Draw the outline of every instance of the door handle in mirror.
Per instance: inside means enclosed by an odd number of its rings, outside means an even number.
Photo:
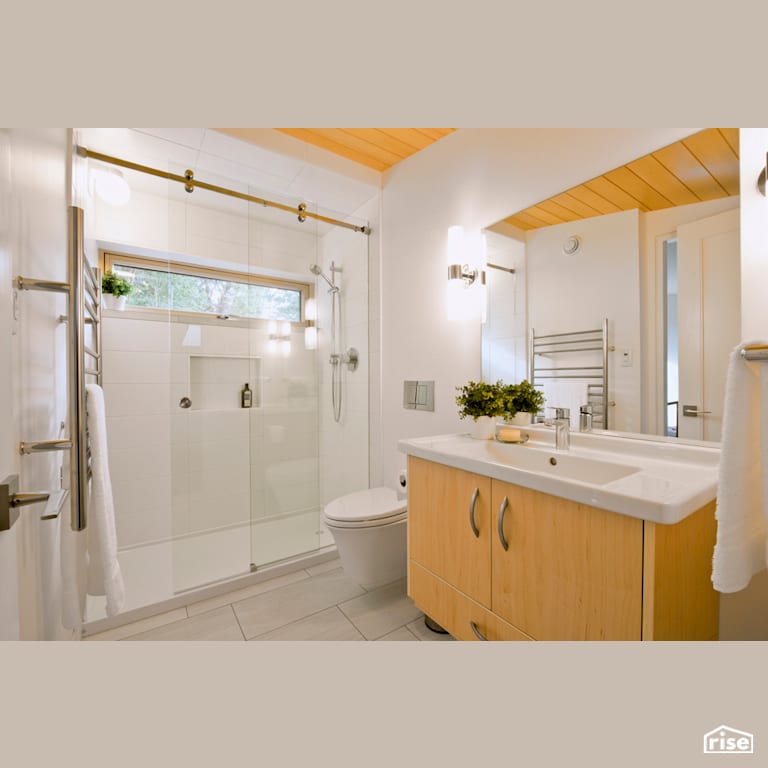
[[[693,405],[683,405],[683,416],[694,417],[700,416],[702,415],[711,414],[711,411],[705,410],[699,410],[697,406]]]

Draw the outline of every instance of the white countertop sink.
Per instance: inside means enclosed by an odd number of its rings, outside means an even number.
[[[680,521],[716,497],[719,444],[614,432],[570,433],[570,450],[555,450],[554,445],[554,428],[539,425],[521,429],[530,437],[526,444],[507,444],[492,440],[479,440],[460,434],[400,440],[398,446],[401,452],[603,509],[663,524],[672,524]]]

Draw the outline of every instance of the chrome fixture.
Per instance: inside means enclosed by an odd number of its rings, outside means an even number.
[[[593,406],[588,403],[581,406],[580,407],[579,432],[591,432],[592,430]]]
[[[359,363],[359,353],[354,347],[350,347],[344,354],[338,349],[341,342],[341,321],[340,288],[335,282],[335,273],[343,272],[343,267],[337,267],[332,260],[330,268],[331,280],[326,276],[318,264],[310,264],[310,271],[324,280],[330,286],[328,291],[331,295],[331,349],[329,362],[332,367],[332,383],[331,390],[334,421],[338,423],[341,418],[342,392],[342,376],[341,365],[346,364],[348,371],[355,371]]]
[[[314,274],[321,277],[329,286],[329,293],[338,293],[340,289],[338,286],[323,273],[321,267],[317,264],[310,265],[310,271]],[[331,269],[331,273],[343,271],[343,268],[335,266],[332,261]]]
[[[12,475],[5,478],[0,485],[0,531],[5,531],[10,529],[18,518],[20,507],[38,503],[47,502],[39,519],[44,520],[56,519],[59,515],[61,509],[69,494],[69,489],[62,489],[40,492],[19,492],[19,475]]]
[[[555,416],[554,420],[555,434],[555,448],[559,450],[569,451],[570,417],[570,410],[567,408],[555,407]]]
[[[487,312],[487,296],[486,271],[490,268],[509,273],[514,275],[516,269],[486,262],[486,237],[481,231],[465,232],[462,226],[455,225],[448,228],[447,252],[448,280],[446,297],[448,318],[454,320],[476,320],[479,314],[480,322],[485,324]]]

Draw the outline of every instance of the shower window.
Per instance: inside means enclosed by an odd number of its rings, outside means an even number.
[[[310,294],[310,284],[301,283],[246,273],[239,273],[162,260],[156,260],[108,252],[102,252],[102,267],[126,279],[134,286],[126,306],[144,310],[157,310],[235,318],[287,321],[293,323],[302,323],[305,319],[305,303]]]

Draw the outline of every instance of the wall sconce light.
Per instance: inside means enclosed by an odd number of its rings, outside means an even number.
[[[279,353],[284,357],[290,356],[291,350],[291,325],[289,321],[282,321],[278,332],[278,325],[276,321],[272,320],[268,324],[268,340],[267,349],[270,354],[276,355]]]
[[[317,318],[317,306],[315,298],[307,298],[304,304],[304,318],[308,324],[304,330],[304,345],[306,350],[313,350],[317,348],[317,328],[314,324]]]
[[[125,204],[129,201],[131,193],[130,186],[119,169],[108,167],[95,167],[91,172],[91,179],[94,191],[103,201],[111,205],[119,206]]]
[[[485,322],[487,300],[485,267],[486,263],[486,238],[482,232],[465,232],[462,226],[451,226],[448,231],[447,257],[448,265],[448,283],[446,295],[448,319],[453,320],[474,320],[479,316],[481,322]]]

